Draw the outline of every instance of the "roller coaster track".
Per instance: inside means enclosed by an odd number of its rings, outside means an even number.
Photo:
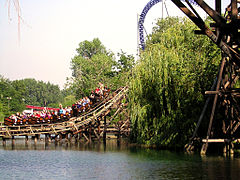
[[[128,90],[127,86],[119,89],[120,90],[115,93],[113,93],[107,97],[105,101],[95,108],[88,112],[78,117],[73,117],[66,121],[60,123],[46,124],[27,125],[15,126],[3,126],[5,125],[0,126],[0,137],[5,138],[10,138],[16,136],[34,136],[44,134],[52,134],[57,135],[62,133],[71,132],[73,133],[81,131],[81,129],[90,127],[92,128],[96,128],[95,124],[96,124],[98,118],[106,116],[111,110],[112,109],[117,109],[122,105],[121,100],[126,97],[125,96]]]

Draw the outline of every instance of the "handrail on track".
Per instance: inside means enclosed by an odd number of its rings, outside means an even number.
[[[60,123],[44,124],[29,125],[19,126],[5,126],[1,125],[0,128],[0,137],[13,136],[33,135],[38,134],[44,134],[51,133],[55,134],[61,132],[72,130],[73,128],[77,129],[80,127],[89,123],[98,117],[112,107],[113,104],[119,100],[124,96],[128,89],[128,87],[123,87],[114,92],[118,92],[116,95],[111,98],[106,98],[106,102],[99,106],[95,107],[95,109],[90,111],[83,115],[78,117],[73,117],[66,121]]]

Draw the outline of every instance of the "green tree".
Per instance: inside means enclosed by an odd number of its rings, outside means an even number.
[[[75,97],[76,96],[70,95],[69,95],[65,97],[62,104],[64,108],[65,107],[68,106],[72,106],[72,104],[73,104],[77,101]]]
[[[71,62],[72,78],[69,78],[67,91],[71,90],[75,92],[76,98],[80,98],[87,95],[98,86],[99,81],[100,82],[106,85],[112,89],[116,89],[126,84],[126,80],[128,76],[130,71],[134,65],[135,61],[133,55],[127,55],[126,53],[122,52],[118,54],[119,59],[115,61],[115,56],[111,51],[107,51],[105,47],[97,37],[91,41],[84,41],[79,44],[79,48],[77,48],[77,55],[73,58]]]
[[[58,105],[63,99],[61,92],[58,86],[50,83],[46,83],[42,81],[38,81],[34,79],[24,79],[22,80],[16,80],[12,82],[12,85],[19,95],[20,96],[21,96],[25,103],[25,104],[39,106],[48,106],[54,104],[55,107],[57,103]]]
[[[119,58],[117,62],[118,62],[117,67],[120,72],[127,72],[131,71],[135,64],[135,57],[134,59],[133,55],[128,55],[124,52],[122,50],[120,54],[119,52],[118,55]]]
[[[5,112],[3,104],[0,102],[0,121],[1,123],[4,119],[5,115],[4,110]]]
[[[110,85],[111,80],[114,76],[114,66],[116,66],[116,62],[114,59],[113,53],[107,51],[105,47],[98,38],[96,38],[91,41],[84,41],[79,44],[79,48],[77,50],[77,55],[73,58],[71,62],[71,66],[73,81],[71,85],[71,88],[75,89],[77,99],[83,96],[89,95],[90,91],[95,89],[99,82]]]
[[[24,108],[23,95],[22,97],[21,93],[16,90],[15,89],[10,80],[7,79],[2,76],[0,78],[0,93],[1,91],[0,97],[1,95],[0,101],[2,104],[2,113],[6,116],[10,115],[13,112],[19,112],[23,110]]]
[[[91,59],[93,55],[100,54],[108,54],[108,53],[105,47],[98,38],[94,38],[93,41],[88,41],[86,40],[80,43],[79,44],[79,48],[77,48],[77,52],[79,56],[86,58]]]
[[[25,105],[45,106],[52,107],[58,107],[59,103],[63,102],[63,94],[61,90],[60,90],[58,86],[50,83],[46,83],[42,81],[38,81],[34,79],[27,79],[10,81],[10,80],[5,78],[2,76],[0,76],[0,117],[4,116],[8,116],[12,113],[21,112],[25,109]]]
[[[79,56],[75,57],[72,61],[72,65],[74,81],[74,84],[77,90],[77,97],[81,97],[87,95],[88,95],[89,91],[95,89],[95,88],[98,84],[98,82],[107,83],[109,78],[113,75],[112,68],[115,63],[111,56],[109,56],[105,54],[99,54],[101,53],[94,55],[93,55],[91,59],[89,59]]]
[[[132,140],[139,143],[154,144],[162,146],[181,146],[186,143],[191,134],[204,102],[204,91],[210,88],[216,75],[220,59],[220,52],[216,46],[206,37],[194,35],[193,31],[196,29],[195,25],[185,18],[168,18],[158,21],[154,30],[147,43],[146,50],[141,53],[141,57],[133,71],[133,78],[130,84],[129,98],[131,109],[132,133]]]

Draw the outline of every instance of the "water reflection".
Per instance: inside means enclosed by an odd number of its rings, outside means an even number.
[[[121,141],[115,140],[107,140],[106,142],[100,141],[89,142],[81,141],[71,141],[64,140],[60,142],[56,142],[52,141],[53,142],[47,142],[46,143],[44,139],[41,139],[36,142],[33,141],[35,140],[29,140],[27,143],[24,138],[20,138],[15,140],[14,144],[10,141],[7,142],[6,145],[0,145],[0,150],[59,150],[80,151],[95,151],[99,152],[106,151],[120,151],[125,149],[128,145],[128,141],[126,140],[119,140]]]
[[[14,147],[9,141],[5,146],[0,145],[0,169],[1,179],[239,179],[240,158],[236,157],[232,159],[219,156],[211,156],[201,157],[197,154],[187,155],[183,153],[161,150],[156,150],[136,147],[131,145],[126,141],[117,142],[116,140],[110,140],[105,143],[96,141],[92,143],[78,142],[71,142],[64,141],[60,143],[45,143],[45,141],[41,140],[36,143],[30,140],[26,144],[24,139],[16,139]]]

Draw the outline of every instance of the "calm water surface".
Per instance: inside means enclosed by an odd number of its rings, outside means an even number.
[[[222,156],[213,156],[201,157],[197,154],[191,155],[163,150],[155,150],[135,147],[128,145],[125,141],[119,144],[114,140],[108,140],[105,146],[103,143],[93,143],[89,144],[79,143],[74,143],[70,144],[65,142],[57,145],[53,143],[46,145],[42,140],[35,145],[31,140],[27,146],[23,140],[17,140],[14,147],[9,141],[5,147],[0,144],[0,179],[68,179],[143,179],[228,179],[240,179],[240,158],[236,157],[232,158],[225,158]]]

